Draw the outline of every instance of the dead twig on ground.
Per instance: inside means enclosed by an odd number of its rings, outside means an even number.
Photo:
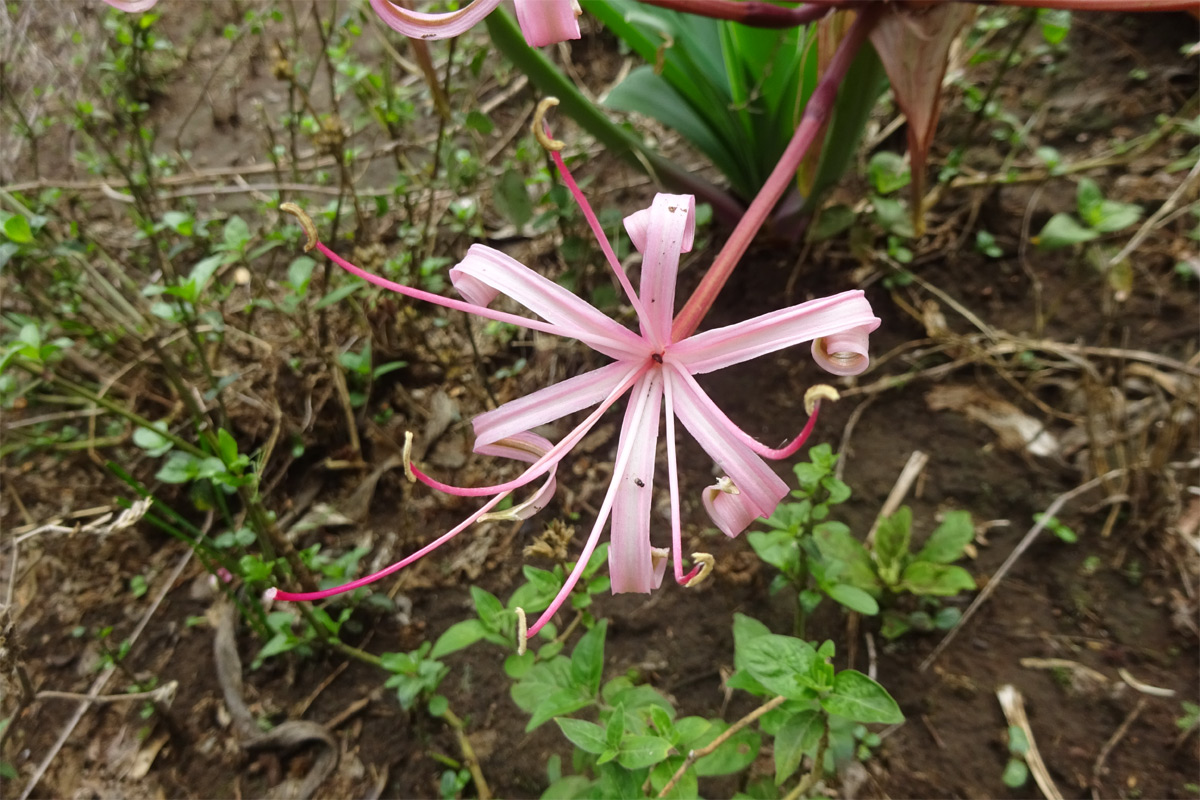
[[[1101,775],[1108,757],[1117,744],[1124,738],[1133,722],[1137,719],[1148,703],[1146,697],[1141,697],[1135,707],[1126,717],[1122,723],[1103,746],[1093,766],[1091,780],[1091,792],[1094,800],[1099,800],[1100,795],[1099,788]]]
[[[1063,800],[1063,796],[1056,787],[1041,756],[1025,711],[1023,699],[1020,693],[1012,685],[1004,685],[998,689],[996,693],[1009,725],[1020,728],[1026,737],[1028,749],[1023,755],[1030,772],[1047,800]]]

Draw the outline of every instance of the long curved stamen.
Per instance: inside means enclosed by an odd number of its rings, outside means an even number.
[[[555,164],[563,181],[576,201],[616,277],[636,313],[643,332],[647,330],[646,323],[646,315],[640,299],[615,254],[589,202],[582,192],[558,150],[551,148],[546,148]],[[547,98],[537,107],[540,114],[544,115],[546,107],[559,104],[557,98]],[[543,126],[544,133],[548,138],[550,130],[548,125]],[[533,125],[537,125],[541,119],[540,115],[535,118]]]
[[[770,448],[759,442],[734,423],[708,396],[692,375],[675,365],[671,365],[674,369],[692,388],[697,397],[714,419],[748,447],[757,454],[767,459],[778,460],[787,458],[795,454],[805,443],[815,428],[820,405],[819,400],[813,403],[808,421],[800,433],[789,443],[781,448]]]
[[[623,442],[618,445],[618,454],[613,469],[613,476],[598,513],[596,522],[574,568],[556,597],[533,625],[528,628],[527,635],[534,636],[553,617],[574,588],[587,566],[600,538],[601,533],[609,518],[621,478],[624,474],[634,449]],[[638,404],[633,413],[637,416],[644,412],[644,408],[647,401],[647,393],[640,392],[633,402]]]
[[[274,589],[268,591],[273,599],[288,601],[315,601],[346,592],[351,591],[379,580],[413,563],[441,546],[469,527],[506,497],[509,493],[505,492],[497,495],[457,526],[412,554],[382,570],[355,580],[343,585],[329,589],[315,592],[295,593]]]
[[[297,217],[306,234],[305,252],[316,249],[343,269],[375,285],[414,299],[421,300],[452,309],[525,328],[568,338],[582,338],[569,329],[552,323],[494,310],[484,306],[453,299],[403,285],[370,273],[340,256],[319,240],[315,226],[310,216],[294,203],[283,203],[280,209]],[[595,344],[606,346],[618,351],[626,350],[629,343],[615,340],[589,332],[588,338]]]
[[[583,438],[588,434],[602,415],[649,369],[648,364],[631,369],[627,377],[620,382],[591,414],[549,451],[535,462],[519,477],[505,483],[481,487],[459,487],[443,483],[427,475],[410,462],[406,462],[406,467],[417,480],[438,491],[459,496],[486,496],[499,492],[510,492],[527,484],[554,466]]]

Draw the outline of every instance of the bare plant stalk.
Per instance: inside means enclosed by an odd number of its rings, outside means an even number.
[[[836,52],[820,82],[813,91],[794,135],[783,155],[694,292],[675,319],[672,329],[672,339],[678,341],[691,335],[697,328],[770,213],[795,178],[799,165],[831,114],[838,90],[853,60],[882,11],[880,5],[871,5],[861,11]]]

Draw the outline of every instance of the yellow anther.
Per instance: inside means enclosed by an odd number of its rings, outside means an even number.
[[[712,571],[715,565],[715,559],[713,555],[706,553],[701,553],[697,552],[692,554],[692,559],[701,565],[699,572],[684,584],[687,589],[696,586],[705,580]]]
[[[546,112],[552,107],[560,104],[557,97],[546,97],[537,104],[531,125],[531,133],[542,147],[549,151],[558,152],[564,149],[567,144],[563,141],[551,138],[546,132],[543,120]]]
[[[301,225],[306,235],[306,243],[304,247],[304,252],[309,252],[316,247],[318,240],[317,228],[309,215],[295,203],[287,202],[280,205],[279,209],[296,217]]]
[[[516,611],[518,619],[518,655],[525,655],[527,644],[527,622],[525,612],[521,607],[517,607]]]
[[[804,399],[804,404],[807,416],[811,416],[814,413],[817,403],[822,400],[837,401],[840,397],[839,393],[834,387],[823,384],[818,384],[811,387],[805,392]]]
[[[415,483],[416,479],[412,470],[411,455],[413,439],[413,435],[411,431],[406,431],[402,454],[403,464],[406,477],[410,483]]]

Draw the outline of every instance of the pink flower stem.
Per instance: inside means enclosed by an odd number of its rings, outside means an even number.
[[[804,113],[793,137],[783,155],[694,292],[674,320],[672,328],[672,341],[681,341],[692,334],[710,309],[720,291],[770,213],[789,186],[794,182],[800,163],[828,120],[837,97],[837,91],[860,47],[864,43],[884,4],[874,4],[861,10],[808,101]]]

